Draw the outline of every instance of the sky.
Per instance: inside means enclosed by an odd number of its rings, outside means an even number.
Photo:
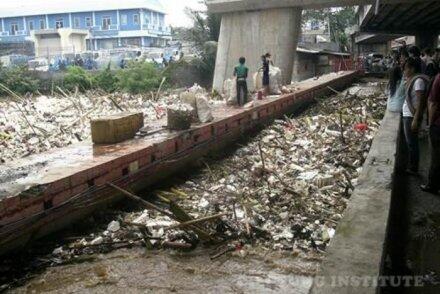
[[[205,5],[200,3],[200,0],[160,0],[163,6],[168,12],[167,19],[167,23],[172,26],[176,27],[181,26],[187,26],[185,27],[191,26],[192,22],[184,13],[185,7],[189,7],[195,9],[206,9]]]

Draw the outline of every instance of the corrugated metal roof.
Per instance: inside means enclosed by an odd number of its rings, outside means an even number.
[[[307,48],[297,47],[297,52],[309,54],[319,54],[320,52],[321,51],[306,49]]]
[[[297,52],[308,54],[319,54],[323,55],[325,54],[329,55],[344,56],[351,56],[351,54],[349,53],[342,52],[338,52],[326,50],[313,50],[301,47],[297,47]]]
[[[39,15],[50,14],[82,12],[91,11],[101,11],[121,9],[129,9],[144,8],[162,13],[166,13],[166,12],[160,0],[61,0],[22,0],[18,1],[8,0],[0,0],[0,18]]]

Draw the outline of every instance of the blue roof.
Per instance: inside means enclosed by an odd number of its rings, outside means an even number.
[[[104,11],[121,9],[138,9],[142,8],[162,13],[166,13],[166,12],[160,0],[81,0],[22,0],[18,1],[0,1],[0,18],[15,17],[50,14],[69,13],[92,11]]]

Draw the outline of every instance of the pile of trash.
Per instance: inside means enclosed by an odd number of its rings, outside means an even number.
[[[19,97],[6,98],[0,101],[0,163],[11,161],[19,158],[76,143],[90,140],[90,118],[124,112],[144,112],[144,125],[148,125],[148,123],[166,117],[168,107],[178,102],[180,94],[184,89],[165,92],[159,96],[152,93],[135,95],[118,93],[106,94],[94,92],[69,94],[59,89],[61,94],[57,96]],[[212,101],[198,99],[199,108],[202,113],[202,120],[209,120],[211,113],[205,110]],[[196,85],[193,88],[197,90],[200,97],[209,97],[205,90]]]
[[[280,68],[271,65],[269,73],[270,82],[269,87],[270,92],[269,95],[277,95],[286,94],[292,92],[287,87],[282,85],[282,72]],[[223,87],[223,93],[226,99],[228,105],[237,105],[237,93],[236,78],[224,80]],[[262,71],[257,71],[253,76],[253,83],[254,89],[259,90],[263,89],[262,80],[263,75]]]
[[[206,123],[212,121],[214,118],[212,114],[211,107],[206,97],[207,97],[205,89],[202,88],[196,84],[196,85],[181,93],[180,94],[180,102],[187,104],[192,107],[193,111],[193,122],[197,122]]]
[[[281,91],[282,85],[282,72],[280,68],[274,66],[270,66],[269,69],[269,84],[270,94],[275,95],[279,95],[283,92]],[[262,80],[263,78],[263,71],[259,71],[254,74],[253,79],[254,84],[256,89],[260,89],[263,88]]]
[[[229,251],[242,251],[257,246],[270,250],[287,250],[311,255],[322,254],[335,234],[337,225],[342,216],[362,170],[362,166],[371,146],[372,140],[378,129],[386,107],[386,96],[377,90],[369,91],[373,86],[360,85],[330,98],[321,101],[300,116],[278,120],[225,159],[203,163],[205,167],[200,172],[174,187],[151,192],[148,198],[140,200],[128,192],[128,196],[142,205],[139,211],[122,213],[108,225],[106,230],[76,240],[55,250],[54,255],[67,259],[82,253],[101,252],[115,248],[140,245],[149,248],[169,248],[192,250],[200,244],[210,244],[219,242],[228,244],[210,258],[215,258]]]

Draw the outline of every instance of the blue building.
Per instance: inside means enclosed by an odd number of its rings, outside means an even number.
[[[86,49],[91,50],[110,49],[122,47],[136,47],[140,48],[165,45],[167,41],[171,39],[171,31],[165,22],[165,12],[159,0],[65,0],[61,1],[51,0],[25,0],[23,1],[0,1],[8,3],[0,3],[0,43],[34,42],[37,34],[41,39],[54,34],[60,30],[71,30],[83,35],[85,39]]]

